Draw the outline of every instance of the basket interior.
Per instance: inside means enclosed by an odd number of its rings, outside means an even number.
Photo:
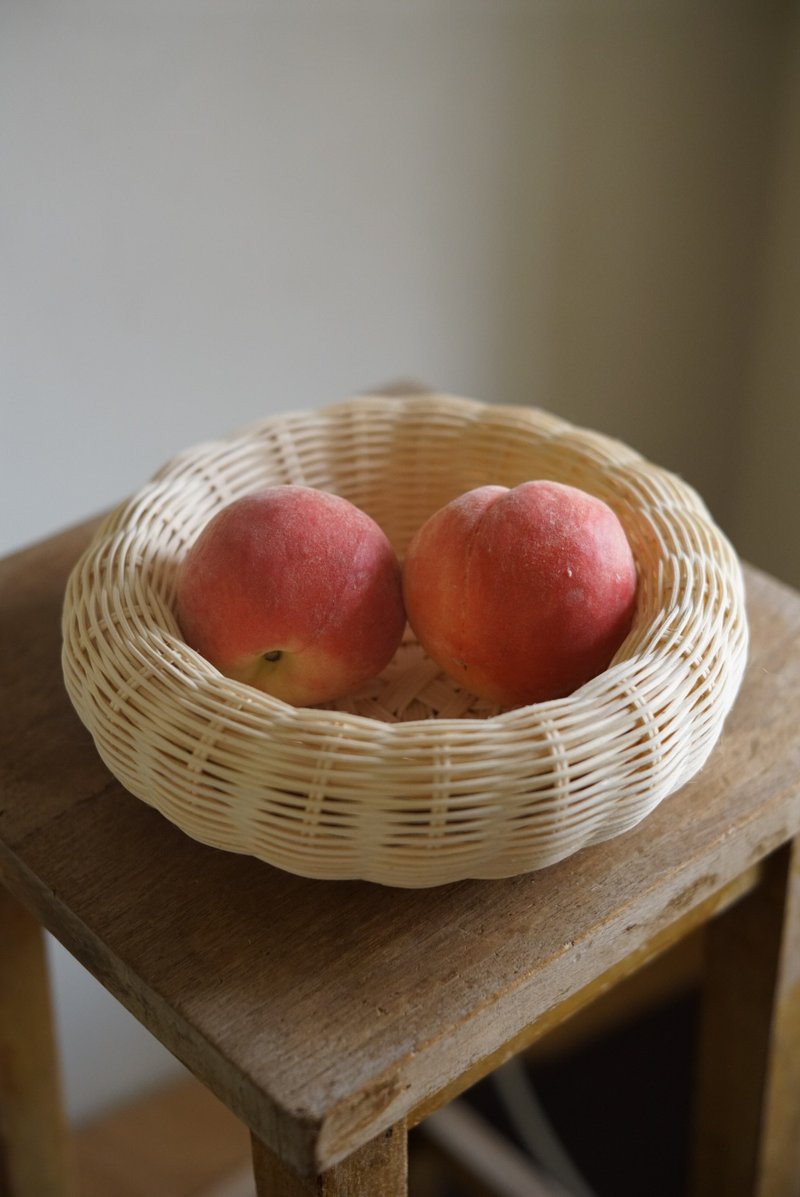
[[[305,413],[257,424],[224,442],[202,447],[173,460],[153,483],[164,493],[161,505],[149,494],[146,503],[148,520],[161,519],[157,537],[144,537],[151,562],[142,572],[142,584],[154,583],[167,610],[174,608],[174,581],[182,556],[213,514],[226,503],[261,486],[294,483],[337,492],[367,512],[381,525],[401,558],[414,531],[442,505],[473,487],[494,483],[510,487],[537,477],[572,484],[601,497],[616,510],[631,543],[640,577],[637,611],[631,632],[614,659],[618,663],[641,649],[643,637],[657,635],[664,590],[682,559],[674,543],[673,504],[680,504],[682,528],[695,510],[700,524],[708,518],[700,499],[676,480],[671,494],[671,476],[656,470],[625,445],[600,435],[579,430],[543,412],[468,403],[432,405],[426,397],[391,405],[383,398],[327,408],[310,419]],[[328,708],[387,722],[435,718],[488,718],[501,709],[462,690],[425,655],[408,626],[402,645],[382,675]]]

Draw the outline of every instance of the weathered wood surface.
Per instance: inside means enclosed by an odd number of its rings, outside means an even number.
[[[409,1125],[414,1126],[498,1068],[514,1056],[534,1046],[563,1026],[570,1026],[575,1017],[586,1011],[646,966],[663,957],[673,947],[707,925],[712,920],[758,886],[761,879],[761,865],[754,865],[704,900],[686,911],[673,922],[657,931],[643,944],[609,969],[593,977],[588,984],[566,995],[491,1054],[480,1059],[438,1091],[425,1098],[408,1116]]]
[[[800,838],[775,852],[764,869],[764,883],[710,924],[707,935],[698,1073],[694,1193],[699,1197],[794,1197],[800,1190]]]
[[[0,886],[0,1196],[5,1197],[72,1197],[75,1193],[73,1169],[61,1099],[59,1071],[51,1013],[46,958],[42,929],[38,921]]]
[[[302,1173],[322,1172],[373,1139],[546,1014],[664,934],[664,930],[796,834],[800,821],[800,597],[753,570],[747,573],[753,648],[746,681],[721,741],[700,777],[665,802],[634,831],[539,873],[497,882],[464,882],[434,890],[401,892],[367,884],[310,881],[195,843],[119,786],[105,769],[64,695],[59,664],[61,598],[68,570],[90,535],[87,525],[12,557],[0,566],[0,617],[4,650],[0,660],[0,877],[95,975],[248,1124],[255,1135]]]
[[[374,1197],[406,1197],[408,1189],[407,1135],[405,1125],[389,1128],[353,1152],[348,1158],[315,1176],[300,1176],[257,1137],[252,1137],[253,1168],[257,1197]]]

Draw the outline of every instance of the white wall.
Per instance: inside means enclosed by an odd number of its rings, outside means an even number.
[[[272,412],[324,403],[400,375],[486,399],[539,404],[623,438],[696,484],[732,533],[740,513],[754,389],[753,345],[776,168],[790,6],[753,0],[373,0],[72,0],[6,0],[0,11],[0,323],[2,428],[0,552],[115,503],[179,449]],[[78,1119],[172,1065],[56,947],[52,948],[71,1112]],[[97,1068],[114,1040],[117,1064]]]

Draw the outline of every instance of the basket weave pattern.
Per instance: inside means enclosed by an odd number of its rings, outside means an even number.
[[[463,879],[508,876],[540,868],[631,828],[700,769],[716,741],[742,679],[747,643],[742,576],[737,557],[693,488],[619,443],[534,409],[490,406],[452,396],[362,397],[316,411],[266,419],[228,439],[198,446],[178,456],[106,519],[69,578],[63,614],[63,668],[68,694],[109,769],[130,790],[196,839],[311,877],[367,879],[390,885],[427,886]],[[331,707],[297,709],[223,676],[183,642],[174,614],[175,573],[188,547],[220,506],[265,484],[297,483],[337,492],[368,512],[384,528],[401,556],[414,531],[432,512],[466,490],[488,483],[510,486],[542,476],[584,488],[609,502],[623,523],[637,561],[639,588],[633,628],[608,669],[568,697],[504,712],[474,699],[443,675],[408,633],[383,676]]]

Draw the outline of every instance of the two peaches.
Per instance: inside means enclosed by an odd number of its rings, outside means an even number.
[[[460,496],[432,515],[411,540],[401,566],[385,533],[368,515],[340,496],[302,486],[273,486],[234,501],[212,517],[186,555],[178,575],[177,616],[186,642],[225,674],[299,707],[340,698],[382,671],[398,648],[407,619],[421,645],[443,670],[468,691],[508,708],[566,695],[606,668],[632,626],[637,584],[636,567],[627,537],[614,511],[598,497],[555,481],[535,480],[511,488],[485,485]]]

